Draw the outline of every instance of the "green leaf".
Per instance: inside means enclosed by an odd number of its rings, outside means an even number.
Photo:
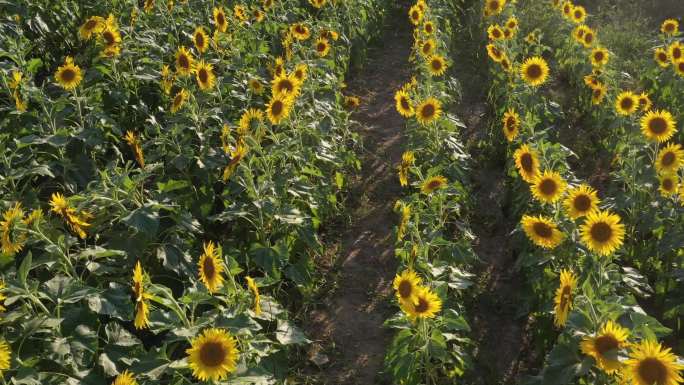
[[[276,338],[280,343],[284,345],[299,344],[307,344],[310,342],[299,328],[290,322],[285,320],[279,320],[277,329],[276,334]]]
[[[127,216],[122,221],[133,228],[139,233],[144,234],[148,238],[154,238],[157,233],[159,225],[159,217],[158,212],[154,211],[148,206],[144,206],[133,211]]]
[[[32,253],[29,251],[24,258],[18,270],[17,274],[20,282],[25,289],[27,286],[27,280],[28,274],[31,268],[32,262]]]

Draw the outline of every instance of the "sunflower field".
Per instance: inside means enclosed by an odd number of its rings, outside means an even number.
[[[684,4],[678,1],[464,0],[16,0],[0,2],[0,372],[3,384],[367,384],[674,385],[684,383],[684,201]]]

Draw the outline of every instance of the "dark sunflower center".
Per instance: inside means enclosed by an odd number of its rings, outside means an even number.
[[[602,94],[602,90],[600,89],[595,89],[594,88],[593,93],[594,98],[599,98]]]
[[[296,78],[301,80],[302,78],[303,80],[304,74],[302,70],[301,70],[296,70],[294,74]]]
[[[195,39],[198,47],[204,47],[205,42],[203,34],[198,32],[195,36]]]
[[[85,25],[85,29],[90,31],[96,28],[98,24],[97,20],[88,20]]]
[[[541,222],[537,222],[533,224],[533,229],[536,235],[542,238],[552,238],[553,232],[551,227],[545,223]]]
[[[205,276],[208,280],[212,280],[215,277],[216,271],[213,259],[209,257],[206,257],[203,263],[203,271]]]
[[[629,110],[633,108],[634,102],[631,97],[625,97],[620,101],[620,105],[623,110]]]
[[[432,191],[438,188],[442,185],[441,181],[437,180],[433,180],[429,182],[427,186],[427,189]]]
[[[561,293],[561,297],[559,305],[561,309],[565,309],[568,306],[571,299],[571,287],[569,286],[564,286],[562,289]]]
[[[642,360],[638,365],[638,373],[644,383],[650,384],[661,385],[665,385],[668,378],[667,368],[665,366],[659,359],[650,357]]]
[[[317,51],[319,52],[324,52],[327,46],[325,43],[321,42],[317,44]]]
[[[653,134],[660,135],[666,132],[667,128],[667,124],[666,120],[661,117],[656,117],[651,119],[648,125],[649,129]]]
[[[677,63],[677,67],[679,72],[684,73],[684,61],[681,61]]]
[[[506,126],[508,131],[514,131],[515,129],[516,123],[516,119],[513,117],[511,116],[507,118],[506,122]]]
[[[434,59],[436,60],[432,60],[431,65],[433,69],[433,70],[438,71],[442,69],[442,63],[440,60]]]
[[[494,0],[489,3],[489,7],[491,11],[495,11],[500,7],[499,2],[498,0]]]
[[[597,222],[591,227],[590,232],[592,239],[600,243],[604,243],[608,241],[612,238],[613,231],[610,225],[604,222]]]
[[[582,16],[582,12],[578,10],[576,10],[574,14],[576,19],[580,19]]]
[[[402,280],[398,287],[398,291],[401,297],[404,298],[409,298],[412,293],[412,288],[413,288],[412,284],[408,281],[406,280]]]
[[[678,59],[682,56],[682,51],[679,47],[675,47],[672,51],[672,55],[673,59],[677,60]]]
[[[71,68],[67,68],[62,71],[61,76],[62,80],[66,82],[70,82],[74,80],[76,76],[76,72],[72,69]]]
[[[429,43],[425,43],[423,46],[423,53],[426,54],[430,53],[432,50],[432,45]]]
[[[405,110],[409,110],[410,108],[410,106],[408,100],[404,97],[403,96],[400,100],[401,107]]]
[[[284,91],[291,92],[294,88],[294,86],[289,80],[285,79],[280,81],[278,87],[279,91]]]
[[[279,100],[278,100],[274,102],[271,108],[271,111],[274,116],[278,116],[282,113],[283,109],[283,102]]]
[[[571,10],[570,5],[567,5],[567,3],[564,7],[563,11],[566,15],[569,14],[570,14]]]
[[[306,33],[304,26],[301,25],[297,25],[295,28],[295,32],[302,35]]]
[[[664,179],[663,178],[662,184],[663,188],[667,191],[669,191],[673,190],[674,184],[672,179],[668,178]]]
[[[421,297],[421,298],[418,299],[418,303],[415,306],[415,311],[418,313],[422,313],[426,312],[429,308],[429,304],[427,300],[426,299]]]
[[[501,37],[501,32],[498,28],[494,28],[496,29],[493,29],[492,34],[495,38],[497,38]]]
[[[215,342],[206,342],[200,347],[199,356],[201,363],[206,366],[211,367],[216,367],[221,365],[225,360],[227,353],[224,347],[221,343]]]
[[[676,160],[676,156],[673,152],[669,151],[664,154],[661,161],[662,165],[668,167],[666,166],[671,166]]]
[[[201,68],[198,73],[199,78],[200,82],[205,83],[208,81],[208,72],[206,69],[202,68]]]
[[[663,62],[667,62],[668,60],[667,54],[664,52],[660,52],[659,51],[658,56],[659,61]]]
[[[643,97],[639,99],[639,103],[640,107],[643,107],[647,105],[648,103],[648,99],[644,97]]]
[[[223,13],[221,12],[220,11],[217,15],[216,20],[217,18],[217,23],[219,26],[223,26],[225,23],[225,17]]]
[[[521,165],[523,170],[527,172],[532,172],[533,170],[533,159],[531,154],[527,153],[526,153],[521,156]]]
[[[575,197],[573,204],[575,209],[580,212],[584,212],[588,211],[591,207],[591,201],[590,197],[584,194]]]
[[[181,54],[178,58],[178,62],[181,67],[186,69],[190,67],[189,59],[186,54]]]
[[[602,51],[599,51],[594,54],[594,56],[595,60],[599,62],[603,60],[604,59],[604,55]]]
[[[501,55],[500,51],[495,47],[491,49],[492,55],[495,57],[500,57]]]
[[[174,106],[179,106],[183,101],[183,95],[179,93],[179,94],[176,95],[173,102]]]
[[[526,72],[529,78],[533,80],[539,79],[542,75],[542,70],[540,65],[535,63],[528,66]]]
[[[597,352],[603,356],[605,353],[616,350],[618,349],[619,345],[618,341],[613,337],[609,335],[604,335],[596,338],[594,342],[594,346]]]
[[[115,38],[112,32],[110,31],[105,31],[102,36],[107,46],[111,46],[114,45],[115,41]]]
[[[540,183],[539,188],[543,195],[550,196],[555,194],[558,188],[558,186],[556,182],[552,179],[545,179]]]
[[[593,41],[593,37],[594,39],[593,33],[589,32],[588,32],[584,35],[584,39],[587,44],[591,44]]]
[[[435,112],[435,106],[431,104],[428,104],[424,106],[421,112],[422,117],[428,119],[434,116]]]
[[[666,23],[668,24],[665,24],[665,31],[669,33],[674,32],[674,24],[670,23]]]
[[[433,28],[432,24],[426,24],[425,27],[425,31],[429,34],[433,32]]]

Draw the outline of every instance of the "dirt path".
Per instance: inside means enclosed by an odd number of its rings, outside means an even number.
[[[407,10],[401,8],[388,16],[380,46],[369,51],[369,62],[360,73],[354,74],[349,82],[349,93],[359,95],[362,100],[361,108],[354,117],[360,124],[359,133],[363,139],[362,170],[354,182],[352,198],[348,205],[353,210],[352,225],[342,229],[341,248],[337,263],[338,272],[336,289],[330,298],[325,299],[323,308],[308,313],[307,332],[315,342],[308,353],[311,360],[320,364],[321,368],[313,380],[323,384],[390,384],[381,374],[386,348],[393,334],[382,324],[394,311],[389,304],[392,280],[396,271],[394,255],[394,240],[392,230],[398,219],[391,209],[401,192],[396,176],[395,166],[400,160],[403,149],[401,145],[404,122],[394,109],[394,93],[409,77],[407,60],[410,52],[411,35],[406,18]]]

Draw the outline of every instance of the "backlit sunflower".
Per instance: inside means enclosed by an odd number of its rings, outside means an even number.
[[[203,244],[203,252],[199,259],[198,268],[199,266],[199,277],[202,282],[210,293],[214,293],[223,286],[224,279],[221,274],[224,270],[220,249],[217,248],[213,241]]]
[[[415,156],[413,151],[407,151],[402,154],[402,158],[401,163],[398,167],[398,172],[400,184],[403,188],[408,185],[408,179],[410,167],[414,165],[415,161]]]
[[[262,123],[264,119],[264,112],[259,109],[250,108],[246,110],[241,116],[238,127],[238,131],[239,135],[243,136],[247,135],[251,132],[255,132],[259,127]]]
[[[565,0],[567,1],[564,1],[561,7],[562,12],[564,17],[568,18],[568,19],[572,18],[572,12],[574,8],[574,6],[571,1]]]
[[[105,22],[105,25],[100,35],[104,48],[100,56],[107,57],[112,57],[120,55],[120,44],[122,40],[119,30],[117,21],[114,17],[111,13]]]
[[[93,217],[89,213],[83,212],[79,213],[73,208],[71,206],[63,195],[59,193],[52,193],[50,201],[51,211],[61,216],[72,231],[82,239],[86,239],[87,235],[86,231],[91,225],[88,221]]]
[[[532,149],[526,144],[515,151],[514,155],[514,159],[516,167],[523,180],[531,184],[539,174],[539,164],[538,155],[536,151]]]
[[[670,143],[659,151],[655,163],[655,168],[660,173],[673,173],[680,169],[684,163],[684,151],[680,144]]]
[[[596,39],[596,33],[593,29],[587,28],[584,33],[580,42],[585,48],[590,48],[594,43]]]
[[[645,112],[649,111],[652,107],[652,102],[649,96],[646,92],[642,92],[638,97],[639,109],[640,107],[641,111]]]
[[[194,59],[191,53],[183,46],[181,46],[176,53],[176,72],[181,76],[187,76],[191,74],[193,67]]]
[[[212,12],[213,16],[214,23],[215,25],[217,30],[223,33],[225,33],[227,29],[228,25],[225,12],[223,8],[224,7],[214,7]]]
[[[12,355],[11,349],[8,343],[4,340],[0,340],[0,375],[2,375],[2,372],[10,368],[11,358],[11,353]]]
[[[597,367],[609,374],[613,374],[622,368],[622,365],[618,358],[618,354],[620,350],[628,346],[628,342],[629,330],[612,321],[607,321],[596,335],[584,337],[580,344],[581,352],[594,358]]]
[[[658,342],[654,340],[644,340],[639,343],[632,344],[629,359],[625,361],[624,376],[629,379],[631,384],[636,385],[677,385],[683,382],[680,372],[684,366],[678,363],[678,357],[672,353],[670,348],[665,348]]]
[[[209,38],[207,34],[202,26],[197,26],[194,31],[192,37],[194,45],[198,52],[203,53],[208,49],[209,45]]]
[[[128,371],[129,370],[124,370],[121,374],[117,375],[117,376],[113,382],[112,385],[138,385],[137,381],[134,379],[133,374]]]
[[[416,108],[415,114],[418,121],[423,126],[427,125],[436,120],[440,117],[442,111],[441,108],[441,102],[433,97],[429,97],[420,103]]]
[[[561,327],[565,325],[569,312],[573,306],[573,292],[577,285],[577,277],[569,270],[563,269],[560,274],[560,285],[556,292],[554,300],[555,305],[554,310],[555,315],[554,319],[554,323],[557,327]]]
[[[665,34],[671,36],[677,34],[679,30],[679,22],[675,19],[667,19],[662,23],[660,31]]]
[[[329,53],[330,49],[330,44],[328,40],[328,39],[321,37],[315,41],[315,48],[316,54],[320,57],[324,57]]]
[[[63,65],[58,68],[55,74],[55,78],[57,82],[60,86],[66,90],[73,90],[79,85],[83,78],[81,68],[77,65],[75,65],[71,56],[67,56]]]
[[[98,16],[90,16],[79,29],[79,37],[84,40],[89,40],[95,35],[101,32],[104,27],[105,23],[105,18]]]
[[[216,78],[215,74],[213,72],[213,65],[205,62],[204,60],[200,60],[196,65],[194,69],[196,80],[200,89],[204,91],[207,91],[211,89],[215,86]]]
[[[546,203],[553,203],[560,199],[564,192],[566,187],[566,183],[562,178],[559,173],[547,170],[542,174],[536,177],[532,182],[530,187],[534,197],[541,202]]]
[[[270,122],[274,125],[280,124],[280,122],[288,117],[292,107],[293,102],[292,98],[285,95],[274,95],[269,102],[267,109],[267,115]]]
[[[1,233],[0,240],[1,252],[6,255],[11,256],[22,250],[27,239],[27,235],[20,225],[24,224],[24,212],[19,201],[3,213],[3,219],[0,223],[0,229]]]
[[[409,10],[409,14],[408,12],[410,22],[414,25],[417,26],[419,25],[423,18],[423,13],[417,5],[413,5]]]
[[[520,123],[520,118],[517,112],[512,108],[510,108],[505,112],[502,120],[503,126],[503,131],[506,138],[511,143],[519,133]]]
[[[670,112],[663,110],[657,111],[653,110],[646,113],[641,119],[641,129],[642,133],[647,139],[661,143],[665,142],[671,138],[677,130],[676,127],[676,122]]]
[[[486,47],[488,55],[494,62],[501,62],[504,57],[504,53],[497,47],[493,44],[488,44]]]
[[[295,39],[302,41],[307,40],[311,35],[309,28],[304,24],[302,23],[294,23],[290,28],[290,32]]]
[[[492,40],[500,40],[504,38],[504,32],[501,27],[497,24],[493,25],[490,25],[487,29],[487,34],[489,39]]]
[[[261,314],[261,310],[260,295],[259,290],[256,283],[254,279],[246,275],[245,279],[247,283],[249,290],[253,292],[254,298],[254,310],[253,310],[256,316],[258,316]]]
[[[600,83],[592,89],[592,104],[595,105],[601,104],[605,97],[607,93],[607,87],[602,83]]]
[[[415,290],[416,292],[414,298],[410,301],[401,301],[400,305],[402,309],[411,319],[422,318],[434,318],[441,310],[442,306],[442,302],[439,296],[426,287],[419,287]]]
[[[176,94],[173,99],[172,104],[170,109],[171,113],[175,113],[179,111],[183,106],[187,100],[189,96],[188,92],[184,89],[180,89]]]
[[[539,86],[545,83],[549,75],[549,68],[547,62],[543,58],[536,56],[525,60],[520,69],[520,74],[523,80],[528,84],[535,87]]]
[[[438,55],[430,55],[426,61],[428,70],[431,75],[436,76],[441,76],[446,72],[447,66],[446,60],[442,56]]]
[[[679,187],[679,179],[678,174],[674,173],[667,173],[659,175],[659,190],[662,196],[667,197],[673,196],[678,193]]]
[[[668,48],[668,52],[670,60],[674,63],[684,58],[684,45],[678,41],[673,42]]]
[[[680,77],[684,77],[684,58],[682,58],[674,63],[674,67],[675,71]]]
[[[243,23],[247,21],[248,17],[247,16],[247,10],[244,5],[240,4],[236,4],[233,8],[233,13],[236,19]]]
[[[294,69],[292,73],[292,74],[299,84],[302,84],[306,79],[308,75],[308,66],[303,63],[299,63]]]
[[[448,183],[447,179],[444,176],[439,175],[430,177],[423,181],[420,188],[422,193],[429,195],[435,191],[446,187]]]
[[[667,50],[661,47],[659,47],[655,49],[654,54],[654,58],[657,63],[660,67],[664,68],[668,67],[671,63],[669,54]]]
[[[596,210],[586,216],[585,222],[580,227],[581,241],[591,251],[603,256],[609,255],[622,246],[625,233],[625,228],[624,224],[620,223],[621,219],[618,215],[605,211]]]
[[[564,203],[565,210],[570,218],[575,219],[585,216],[598,208],[600,201],[595,190],[588,185],[582,184],[573,188],[568,191],[568,196],[565,198]]]
[[[627,116],[631,115],[636,112],[639,106],[638,98],[635,94],[630,91],[622,91],[617,97],[615,103],[615,108],[616,112],[620,115]]]
[[[504,7],[506,3],[506,0],[486,0],[485,5],[485,9],[486,15],[491,16],[496,15],[502,12]]]
[[[506,21],[505,26],[505,27],[509,29],[514,30],[518,28],[518,19],[514,16],[512,16]]]
[[[396,296],[399,302],[410,302],[416,299],[417,292],[420,287],[422,282],[420,277],[413,271],[409,269],[404,271],[400,274],[396,275],[393,282],[393,287],[396,292]]]
[[[608,50],[602,47],[593,48],[590,57],[592,66],[599,67],[603,66],[608,63],[609,58],[609,54]]]
[[[423,57],[429,57],[434,52],[436,43],[434,39],[427,39],[420,44],[420,53],[421,53]]]
[[[586,18],[586,11],[584,7],[582,6],[574,6],[572,10],[571,16],[571,20],[576,24],[583,23]]]
[[[564,238],[564,234],[560,231],[555,223],[549,218],[541,216],[534,217],[536,216],[523,215],[521,222],[523,230],[529,239],[536,245],[543,248],[552,249],[561,244]]]
[[[186,350],[188,357],[188,363],[193,372],[193,376],[202,381],[212,381],[212,382],[224,380],[236,369],[236,363],[239,353],[236,340],[231,336],[229,332],[222,329],[215,328],[206,329],[197,337],[192,339],[190,348]]]
[[[295,97],[299,93],[300,89],[300,84],[297,78],[292,74],[284,74],[274,78],[271,84],[272,88],[272,92],[274,96]]]
[[[423,31],[426,35],[430,36],[434,33],[435,29],[434,23],[431,21],[426,21],[423,25]]]

